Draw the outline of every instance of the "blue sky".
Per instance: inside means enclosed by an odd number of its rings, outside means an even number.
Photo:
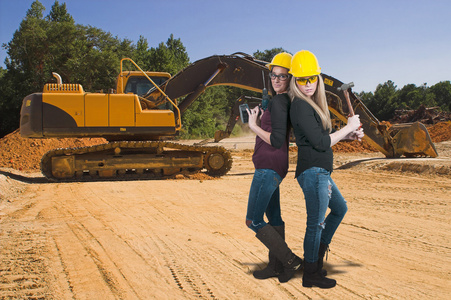
[[[236,52],[252,53],[278,47],[282,47],[293,54],[302,49],[310,50],[317,56],[323,72],[345,82],[355,82],[354,91],[374,91],[378,84],[391,80],[400,88],[409,83],[431,86],[441,81],[451,80],[451,0],[418,1],[414,0],[267,0],[172,0],[168,1],[158,0],[60,0],[59,4],[66,3],[68,11],[77,23],[97,27],[122,39],[127,38],[136,43],[141,35],[148,40],[150,47],[157,47],[160,42],[166,42],[171,33],[182,41],[192,62],[216,54],[230,54]],[[9,43],[34,0],[0,0],[0,43]],[[46,8],[44,15],[48,13],[55,0],[39,0]],[[0,65],[4,67],[6,52],[2,47],[0,54]]]

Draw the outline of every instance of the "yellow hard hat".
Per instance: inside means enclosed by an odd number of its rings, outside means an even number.
[[[273,66],[278,66],[283,67],[289,70],[291,65],[292,55],[286,52],[282,52],[274,56],[271,62],[272,63],[266,64],[266,68],[267,67],[271,70]]]
[[[315,75],[319,75],[321,73],[321,69],[318,63],[318,61],[315,55],[309,51],[305,50],[301,50],[294,55],[291,61],[291,68],[289,72],[291,74],[295,77],[306,77]]]

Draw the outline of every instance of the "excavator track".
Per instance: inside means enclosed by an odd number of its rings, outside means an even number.
[[[222,146],[208,146],[188,145],[165,141],[117,141],[88,147],[55,149],[48,152],[41,158],[41,169],[43,174],[48,180],[57,182],[66,181],[126,180],[155,179],[174,178],[177,174],[188,175],[198,173],[205,169],[205,174],[216,177],[223,176],[231,169],[232,163],[231,153]]]

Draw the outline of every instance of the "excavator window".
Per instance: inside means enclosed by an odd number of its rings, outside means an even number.
[[[141,96],[145,94],[151,89],[154,87],[153,85],[147,78],[143,77],[132,77],[128,79],[127,84],[125,89],[125,93],[133,93],[138,95]],[[168,79],[165,77],[149,77],[156,83],[154,84],[160,85]]]

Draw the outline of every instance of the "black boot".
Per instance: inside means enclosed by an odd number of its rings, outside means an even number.
[[[265,269],[261,270],[254,271],[253,276],[257,279],[265,279],[274,277],[278,277],[283,271],[283,265],[281,261],[279,261],[272,251],[269,251],[269,261],[267,266]],[[283,225],[279,226],[273,226],[273,227],[282,238],[285,239],[285,227],[286,226]]]
[[[256,236],[274,255],[278,260],[282,262],[283,266],[283,271],[278,277],[280,282],[286,282],[291,279],[297,270],[301,269],[302,265],[302,259],[301,259],[293,253],[284,240],[270,224],[269,224],[258,230]]]
[[[318,262],[312,263],[304,262],[303,284],[302,282],[303,287],[311,287],[316,286],[323,289],[330,288],[334,287],[336,284],[336,280],[332,279],[326,277],[321,274],[321,270],[318,266]]]
[[[329,251],[329,246],[328,244],[320,243],[318,258],[318,268],[320,269],[323,276],[327,276],[327,272],[324,268],[323,270],[323,264],[324,256],[326,255],[326,259],[327,261],[327,257],[326,253]]]

